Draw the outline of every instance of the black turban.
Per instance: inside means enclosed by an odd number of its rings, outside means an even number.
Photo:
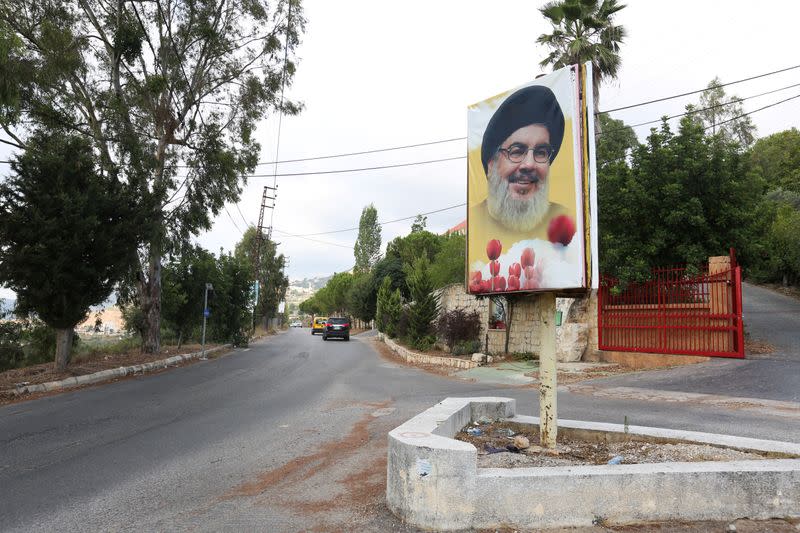
[[[550,140],[553,150],[550,161],[554,160],[560,148],[564,133],[564,118],[563,113],[554,94],[549,88],[539,85],[534,85],[520,89],[507,98],[498,108],[490,120],[483,136],[481,150],[481,158],[484,169],[488,176],[488,163],[505,140],[517,129],[533,124],[541,124],[547,127],[550,135]]]

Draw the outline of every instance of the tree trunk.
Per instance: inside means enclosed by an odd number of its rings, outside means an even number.
[[[71,350],[74,333],[74,328],[68,328],[66,329],[56,329],[56,342],[55,365],[55,371],[64,371],[66,368],[70,360]]]
[[[161,254],[151,248],[147,280],[142,285],[142,305],[145,318],[146,329],[142,347],[142,353],[160,353],[160,319],[161,303],[160,299],[161,287]]]

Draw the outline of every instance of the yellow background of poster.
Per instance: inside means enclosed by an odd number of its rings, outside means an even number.
[[[578,288],[582,285],[584,270],[583,235],[583,213],[577,211],[581,195],[580,183],[576,179],[576,151],[574,133],[574,121],[580,119],[574,115],[580,111],[575,107],[574,80],[570,83],[570,72],[565,68],[531,84],[549,86],[554,92],[564,115],[564,136],[558,153],[550,168],[548,200],[563,207],[556,211],[565,214],[575,223],[576,232],[569,246],[554,245],[548,241],[546,229],[550,219],[546,219],[534,232],[521,232],[509,230],[494,222],[484,223],[468,218],[467,286],[472,272],[481,272],[484,280],[490,277],[486,247],[489,239],[499,239],[502,245],[500,276],[508,277],[508,267],[515,262],[520,262],[519,250],[528,247],[535,249],[537,258],[541,258],[544,273],[544,282],[537,290]],[[470,148],[468,152],[468,212],[477,211],[486,200],[488,193],[488,183],[481,159],[481,145],[482,129],[503,101],[520,88],[519,87],[469,106]]]

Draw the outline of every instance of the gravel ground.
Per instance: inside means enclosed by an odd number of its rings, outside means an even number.
[[[538,446],[539,440],[538,428],[511,422],[491,422],[482,424],[472,423],[461,430],[454,438],[474,444],[478,450],[478,468],[545,467],[587,465],[617,464],[630,464],[676,462],[728,461],[764,459],[765,454],[748,452],[702,444],[648,442],[639,437],[633,437],[627,442],[592,442],[560,437],[556,450],[549,450]]]

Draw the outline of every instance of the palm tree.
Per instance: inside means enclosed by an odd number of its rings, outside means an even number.
[[[540,63],[541,68],[550,65],[555,69],[574,64],[591,61],[595,74],[593,82],[593,96],[595,111],[598,111],[599,95],[599,86],[602,80],[608,78],[616,78],[621,64],[620,47],[626,35],[625,27],[613,24],[614,15],[625,7],[614,0],[554,0],[544,5],[539,11],[552,23],[553,33],[540,35],[536,42],[550,48],[550,54]]]

